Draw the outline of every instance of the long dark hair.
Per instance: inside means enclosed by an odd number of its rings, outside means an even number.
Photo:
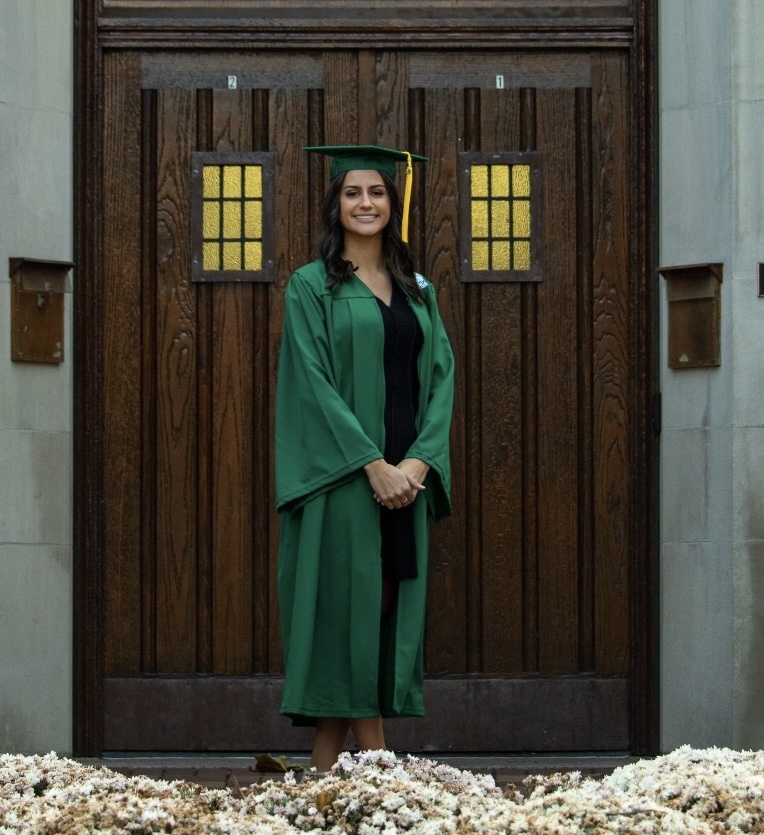
[[[325,197],[322,212],[323,229],[318,242],[319,253],[325,265],[327,273],[327,287],[331,290],[352,279],[355,269],[351,261],[342,258],[345,231],[340,220],[340,195],[347,171],[336,177],[330,184]],[[413,259],[407,245],[402,240],[400,230],[402,211],[401,202],[394,181],[383,172],[379,172],[390,200],[391,210],[390,219],[383,232],[382,251],[386,266],[395,282],[416,301],[423,302],[423,297],[415,275]]]

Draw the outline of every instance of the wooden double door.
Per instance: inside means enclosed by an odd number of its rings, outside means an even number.
[[[273,502],[273,406],[285,284],[292,270],[313,257],[326,169],[300,149],[311,144],[370,143],[422,152],[430,161],[417,170],[411,240],[418,268],[433,282],[458,365],[452,438],[453,516],[432,529],[426,644],[426,719],[390,722],[390,746],[410,751],[632,751],[646,714],[650,641],[641,597],[649,566],[649,470],[645,462],[648,355],[641,347],[650,310],[634,234],[641,196],[633,181],[639,135],[631,112],[630,51],[263,50],[151,51],[136,48],[103,52],[97,228],[97,309],[89,329],[97,354],[77,371],[98,376],[86,384],[87,462],[96,482],[79,486],[98,523],[97,551],[87,558],[99,577],[87,586],[96,622],[80,631],[81,648],[97,690],[89,720],[100,750],[301,750],[311,738],[278,716],[282,666],[275,581],[278,521]],[[192,153],[272,152],[273,280],[192,282]],[[543,171],[540,222],[541,280],[465,281],[460,152],[539,151]]]

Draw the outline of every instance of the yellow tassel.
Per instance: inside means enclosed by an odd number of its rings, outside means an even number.
[[[402,220],[401,231],[401,236],[404,243],[408,243],[409,237],[408,233],[409,221],[409,214],[413,176],[413,171],[411,153],[403,151],[406,155],[407,161]]]

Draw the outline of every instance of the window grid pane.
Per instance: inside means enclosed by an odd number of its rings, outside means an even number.
[[[202,235],[203,269],[208,272],[242,271],[260,271],[263,267],[263,174],[261,165],[224,164],[220,165],[204,165],[202,175]]]
[[[478,271],[527,271],[531,269],[531,187],[530,164],[472,164],[470,171],[470,200],[472,269]]]

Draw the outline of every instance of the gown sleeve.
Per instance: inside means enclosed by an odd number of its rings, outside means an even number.
[[[285,294],[285,311],[279,364],[276,403],[275,454],[276,501],[278,511],[295,509],[313,497],[352,477],[366,464],[383,456],[378,447],[367,435],[356,417],[340,395],[334,377],[323,300],[298,271],[290,279]]]
[[[425,482],[426,487],[425,494],[431,515],[437,521],[448,516],[450,512],[451,475],[450,470],[450,430],[452,417],[454,393],[454,356],[442,321],[437,306],[434,287],[428,283],[424,291],[432,328],[432,345],[429,384],[427,390],[420,391],[420,398],[427,398],[416,439],[408,451],[406,457],[422,460],[431,467]]]

